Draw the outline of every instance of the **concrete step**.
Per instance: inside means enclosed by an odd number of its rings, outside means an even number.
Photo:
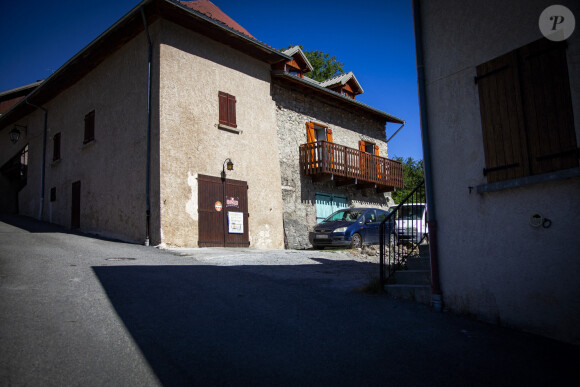
[[[426,285],[415,285],[395,284],[385,285],[385,290],[387,293],[389,295],[396,298],[408,300],[425,304],[431,304],[431,287]]]
[[[407,268],[410,270],[430,270],[430,258],[428,257],[422,257],[416,258],[412,257],[414,258],[408,258],[407,261]]]
[[[420,285],[431,285],[431,274],[430,270],[402,270],[396,271],[393,275],[394,283],[397,284]]]

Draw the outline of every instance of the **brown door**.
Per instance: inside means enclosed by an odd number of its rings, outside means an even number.
[[[72,184],[72,189],[71,212],[71,228],[74,229],[80,228],[80,210],[81,188],[81,182],[77,181]]]
[[[218,177],[199,175],[198,180],[199,247],[249,247],[248,221],[247,182],[227,179],[223,180]]]

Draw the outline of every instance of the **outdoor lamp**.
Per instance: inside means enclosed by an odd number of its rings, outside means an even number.
[[[21,132],[19,128],[27,129],[25,128],[27,127],[19,125],[15,125],[11,131],[9,133],[9,137],[11,142],[14,144],[18,142],[20,138]]]
[[[227,165],[227,171],[232,171],[234,166],[234,165],[230,158],[227,158],[224,162],[222,167],[222,171],[221,175],[222,179],[225,179],[226,177],[226,173],[225,170]]]

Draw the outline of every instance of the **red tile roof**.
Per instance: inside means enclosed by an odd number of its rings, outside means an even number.
[[[228,16],[209,0],[194,0],[192,1],[178,1],[183,5],[194,10],[203,14],[215,20],[219,21],[223,23],[229,27],[250,37],[255,39],[250,33],[235,21]]]

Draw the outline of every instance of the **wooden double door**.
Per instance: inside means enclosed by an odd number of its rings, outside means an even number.
[[[199,224],[199,247],[249,247],[248,213],[247,182],[203,175],[198,175],[198,202]]]

